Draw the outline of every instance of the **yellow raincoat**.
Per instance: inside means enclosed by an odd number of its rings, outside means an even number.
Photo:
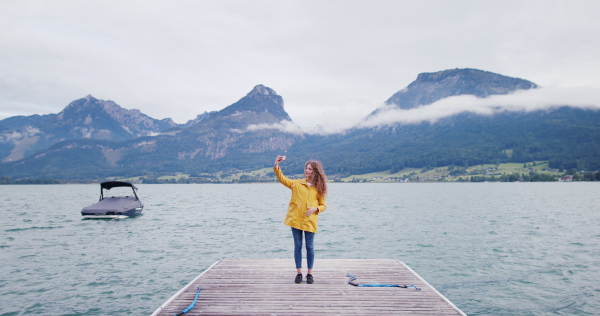
[[[326,201],[325,197],[317,197],[317,190],[315,186],[308,186],[306,179],[293,180],[284,176],[280,168],[274,167],[274,171],[279,181],[284,185],[292,190],[292,194],[288,209],[287,215],[284,224],[300,230],[316,233],[318,225],[318,215],[326,209]],[[305,214],[309,207],[317,207],[318,211],[307,217]]]

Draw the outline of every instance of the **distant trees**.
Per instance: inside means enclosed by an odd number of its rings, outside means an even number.
[[[585,172],[583,175],[582,180],[585,181],[600,181],[600,171],[596,172]]]
[[[520,174],[516,173],[512,174],[497,176],[492,176],[474,175],[469,178],[470,182],[536,182],[551,182],[558,181],[559,176],[546,173],[540,173],[532,171],[527,174],[526,173]],[[564,175],[573,175],[573,181],[600,181],[600,172],[585,172],[584,174],[574,173],[565,172]]]
[[[8,177],[4,176],[0,176],[0,185],[15,184],[21,185],[28,184],[58,184],[61,182],[55,179],[44,179],[46,178],[38,179],[24,179],[14,180]]]

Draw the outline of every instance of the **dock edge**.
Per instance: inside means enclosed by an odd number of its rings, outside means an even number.
[[[411,272],[416,276],[430,288],[436,293],[449,305],[455,310],[461,314],[459,315],[468,316],[454,304],[432,286],[424,279],[407,265],[403,262],[398,259],[396,259],[397,261]]]
[[[190,287],[200,278],[218,263],[222,260],[220,259],[216,261],[185,286],[172,296],[165,302],[152,313],[151,316],[155,316],[157,315],[167,306],[182,293],[188,289]]]

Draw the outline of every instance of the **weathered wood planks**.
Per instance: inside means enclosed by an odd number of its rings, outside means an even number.
[[[315,280],[315,284],[294,284],[294,278],[296,273],[293,260],[289,259],[224,259],[216,262],[154,312],[152,316],[174,315],[181,312],[192,303],[198,287],[202,287],[201,295],[194,308],[184,315],[305,315],[309,314],[324,315],[338,315],[342,314],[361,315],[386,314],[407,315],[466,315],[402,262],[392,259],[316,259],[313,273]],[[414,285],[421,289],[389,287],[356,287],[348,284],[348,273],[358,278],[355,282],[361,284],[368,283]]]

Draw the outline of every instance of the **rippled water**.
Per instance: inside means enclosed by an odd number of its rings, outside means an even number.
[[[600,309],[600,183],[428,183],[424,184],[331,184],[327,211],[320,216],[320,229],[315,240],[316,252],[315,275],[318,279],[318,258],[398,258],[406,263],[468,315],[599,315]],[[289,197],[289,190],[277,183],[234,185],[139,185],[139,194],[146,205],[143,216],[122,220],[81,220],[80,210],[98,199],[99,185],[0,186],[0,315],[149,315],[168,298],[219,258],[293,258],[290,228],[282,224]]]

